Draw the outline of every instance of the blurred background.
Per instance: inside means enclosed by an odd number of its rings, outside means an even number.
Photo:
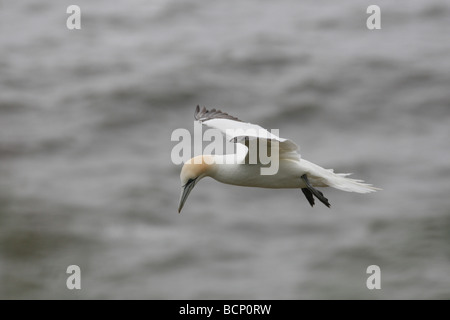
[[[450,40],[450,3],[446,1],[311,1],[234,1],[168,0],[74,1],[0,1],[0,299],[228,299],[450,299]],[[312,209],[299,190],[268,190],[227,186],[205,178],[192,192],[181,215],[177,213],[180,188],[179,174],[181,167],[171,163],[171,132],[178,127],[193,130],[193,113],[196,105],[218,108],[247,121],[272,129],[300,144],[302,157],[338,172],[354,172],[354,176],[385,189],[369,196],[325,189],[332,206],[331,210],[319,203]],[[66,267],[75,264],[81,267],[81,290],[66,289]],[[375,264],[381,267],[381,290],[366,289],[366,268]],[[67,7],[73,3],[81,7],[81,30],[66,29]],[[381,30],[366,29],[367,7],[373,3],[381,7]]]

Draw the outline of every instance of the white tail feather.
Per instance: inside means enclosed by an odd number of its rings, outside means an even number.
[[[364,183],[364,181],[355,179],[347,178],[348,174],[333,174],[333,176],[326,177],[325,182],[329,186],[341,190],[349,192],[365,193],[369,193],[374,192],[381,189],[374,187],[370,184]]]
[[[310,179],[313,185],[319,187],[324,187],[329,186],[343,191],[361,193],[368,193],[375,192],[382,189],[374,187],[370,184],[365,183],[363,180],[359,180],[346,177],[352,174],[350,173],[336,173],[331,169],[325,169],[306,160],[302,159],[301,162],[302,167],[308,168]]]

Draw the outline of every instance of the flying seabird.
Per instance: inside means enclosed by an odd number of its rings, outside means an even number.
[[[314,196],[326,206],[330,207],[329,201],[317,187],[331,187],[348,192],[369,193],[382,190],[360,180],[348,178],[349,173],[336,173],[331,169],[325,169],[300,157],[297,144],[288,139],[281,138],[269,132],[260,126],[244,122],[235,117],[216,109],[207,110],[204,106],[202,110],[198,105],[193,117],[207,127],[217,129],[236,145],[236,153],[223,155],[200,155],[190,159],[183,165],[180,175],[182,189],[179,202],[178,213],[182,210],[188,196],[196,184],[203,178],[208,176],[222,183],[240,186],[267,188],[300,188],[311,206],[315,204]],[[255,161],[249,161],[252,155],[249,149],[253,142],[257,142],[252,146],[268,144],[270,152],[278,152],[278,170],[273,174],[262,174],[262,170],[267,169],[267,163],[262,163],[259,158]]]

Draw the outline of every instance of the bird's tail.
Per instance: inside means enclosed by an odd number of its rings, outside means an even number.
[[[368,193],[375,192],[382,189],[377,188],[371,185],[366,183],[362,180],[353,179],[348,177],[352,173],[336,173],[331,169],[325,169],[306,160],[302,159],[302,164],[308,166],[310,173],[310,179],[313,185],[319,187],[324,187],[329,186],[343,191],[361,193]]]
[[[340,173],[338,174],[332,173],[332,176],[327,177],[326,184],[331,187],[341,190],[349,192],[364,193],[368,193],[375,192],[382,189],[377,188],[370,184],[366,183],[362,180],[348,178],[349,174],[344,174]]]

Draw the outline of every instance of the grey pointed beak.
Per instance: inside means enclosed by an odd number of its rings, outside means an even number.
[[[194,187],[196,182],[196,180],[192,180],[192,181],[183,186],[179,202],[178,213],[180,213],[190,193]]]

